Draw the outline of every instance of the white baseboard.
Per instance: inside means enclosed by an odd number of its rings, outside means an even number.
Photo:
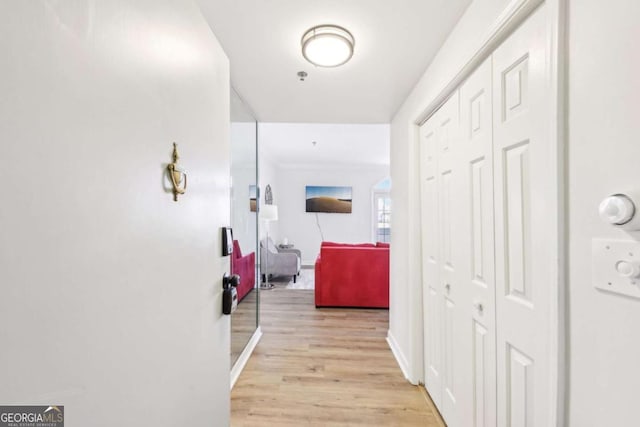
[[[390,330],[388,330],[387,336],[386,340],[405,378],[410,382],[412,382],[409,373],[407,360]]]
[[[259,341],[262,336],[261,328],[259,325],[250,340],[245,347],[243,351],[234,365],[231,370],[231,376],[230,389],[234,389],[233,388],[250,357]]]

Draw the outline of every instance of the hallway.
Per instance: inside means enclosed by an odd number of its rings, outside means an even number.
[[[383,426],[441,426],[438,416],[434,414],[420,389],[409,384],[404,378],[385,340],[388,323],[388,312],[384,310],[334,309],[315,309],[313,291],[278,288],[261,294],[261,324],[264,335],[232,391],[231,425],[235,427],[254,426],[339,426],[350,425]]]

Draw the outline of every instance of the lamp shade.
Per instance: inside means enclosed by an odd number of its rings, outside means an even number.
[[[263,205],[260,207],[260,211],[259,216],[261,220],[268,221],[277,221],[278,219],[278,209],[276,205]]]
[[[334,67],[339,66],[347,62],[352,57],[354,48],[355,41],[351,33],[344,28],[334,25],[321,25],[309,29],[303,36],[301,41],[302,49],[302,53],[305,59],[317,66],[324,67]]]

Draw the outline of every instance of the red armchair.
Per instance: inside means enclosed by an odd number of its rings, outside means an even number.
[[[315,307],[356,307],[389,308],[389,244],[360,244],[354,245],[323,242],[315,266]]]
[[[255,252],[252,252],[247,255],[243,256],[239,244],[238,240],[233,240],[233,252],[231,258],[231,270],[232,274],[238,274],[240,277],[240,283],[237,287],[238,299],[239,303],[255,286],[256,269],[255,260]]]

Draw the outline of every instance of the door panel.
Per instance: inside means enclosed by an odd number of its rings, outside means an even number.
[[[464,305],[472,331],[464,337],[471,342],[467,359],[473,370],[469,386],[472,418],[466,419],[465,425],[477,427],[496,425],[496,362],[494,244],[493,203],[493,124],[491,59],[489,58],[470,76],[460,89],[461,119],[464,181],[468,183],[462,190],[460,197],[465,218],[460,225],[463,242],[462,249],[465,254],[465,261],[461,267],[464,271],[464,282],[467,289]]]
[[[449,427],[544,426],[552,425],[549,397],[554,389],[550,368],[551,289],[557,278],[553,276],[557,254],[551,250],[557,227],[557,177],[548,171],[556,166],[556,137],[549,127],[552,96],[550,83],[545,6],[541,6],[477,69],[440,109],[421,128],[421,159],[425,328],[425,384]]]
[[[502,104],[502,121],[508,121],[521,114],[525,113],[529,104],[528,99],[528,79],[529,62],[528,51],[522,57],[518,58],[502,72],[502,80],[503,94],[504,98]]]
[[[455,344],[456,337],[454,336],[455,312],[456,308],[455,303],[445,296],[444,301],[444,358],[445,362],[444,389],[446,394],[445,398],[451,403],[455,404],[456,399],[454,378]]]
[[[452,170],[449,169],[441,172],[440,183],[440,190],[439,192],[441,196],[440,205],[441,209],[440,222],[440,228],[442,236],[441,241],[441,248],[443,267],[447,269],[447,272],[453,272],[454,268],[454,264],[452,258],[452,221],[451,217],[452,209],[451,210],[452,202]]]
[[[491,403],[487,399],[491,399],[490,392],[495,389],[495,377],[490,376],[491,368],[486,364],[491,363],[492,356],[495,352],[489,345],[489,331],[481,324],[474,320],[473,323],[473,379],[473,427],[486,427],[495,425]]]
[[[549,51],[543,5],[494,52],[493,63],[494,134],[496,267],[497,370],[498,426],[552,426],[549,397],[554,386],[550,376],[550,320],[551,288],[554,281],[553,268],[557,254],[550,250],[557,228],[556,211],[557,183],[550,169],[556,168],[554,136],[549,127],[546,113],[552,109],[548,69]]]
[[[489,166],[484,156],[479,157],[470,161],[471,175],[470,179],[471,189],[471,205],[470,214],[472,218],[471,226],[472,230],[470,234],[472,241],[472,260],[471,258],[472,277],[475,284],[487,288],[486,279],[484,275],[484,268],[486,253],[484,249],[484,243],[488,237],[487,234],[487,228],[485,223],[487,219],[483,208],[486,203],[486,187],[493,184],[487,181],[486,177]]]
[[[429,298],[427,308],[429,312],[429,321],[430,339],[428,353],[430,357],[428,367],[427,375],[429,390],[434,392],[434,402],[437,401],[436,405],[440,405],[441,397],[442,382],[440,373],[442,364],[441,315],[440,296],[435,288],[428,288]]]
[[[424,314],[423,318],[424,342],[424,383],[429,392],[432,399],[437,406],[441,405],[442,384],[441,377],[441,342],[439,278],[439,267],[440,257],[438,252],[439,238],[438,232],[437,171],[436,167],[437,143],[434,121],[420,127],[421,193],[422,253],[423,279],[423,300]]]
[[[460,369],[462,353],[459,342],[464,326],[460,316],[460,306],[457,301],[460,292],[457,288],[460,282],[455,266],[459,263],[458,234],[456,213],[459,209],[456,195],[461,184],[459,171],[458,103],[457,92],[445,104],[420,130],[421,165],[423,286],[425,321],[425,384],[434,402],[449,423],[454,419],[456,412],[458,381],[464,377]]]
[[[508,345],[508,357],[507,376],[506,381],[508,385],[506,423],[509,427],[525,427],[534,425],[534,412],[536,408],[534,401],[534,394],[533,361],[523,353]]]
[[[530,196],[531,188],[529,177],[530,169],[529,142],[525,141],[503,148],[502,166],[504,173],[502,186],[503,190],[505,217],[504,229],[506,234],[505,249],[505,268],[509,279],[505,283],[506,295],[516,302],[522,304],[531,304],[531,216]]]
[[[442,403],[439,409],[449,425],[456,426],[459,413],[457,409],[458,400],[459,380],[464,379],[463,364],[463,348],[460,344],[464,330],[464,320],[460,313],[461,307],[459,300],[463,291],[460,287],[461,282],[458,268],[461,258],[460,232],[457,225],[460,221],[459,196],[460,189],[464,184],[461,179],[459,124],[459,107],[458,92],[456,91],[435,115],[436,133],[439,150],[437,165],[439,180],[438,184],[440,215],[439,213],[440,246],[439,250],[442,261],[440,265],[440,302],[443,312],[442,336],[443,342],[443,358]]]

